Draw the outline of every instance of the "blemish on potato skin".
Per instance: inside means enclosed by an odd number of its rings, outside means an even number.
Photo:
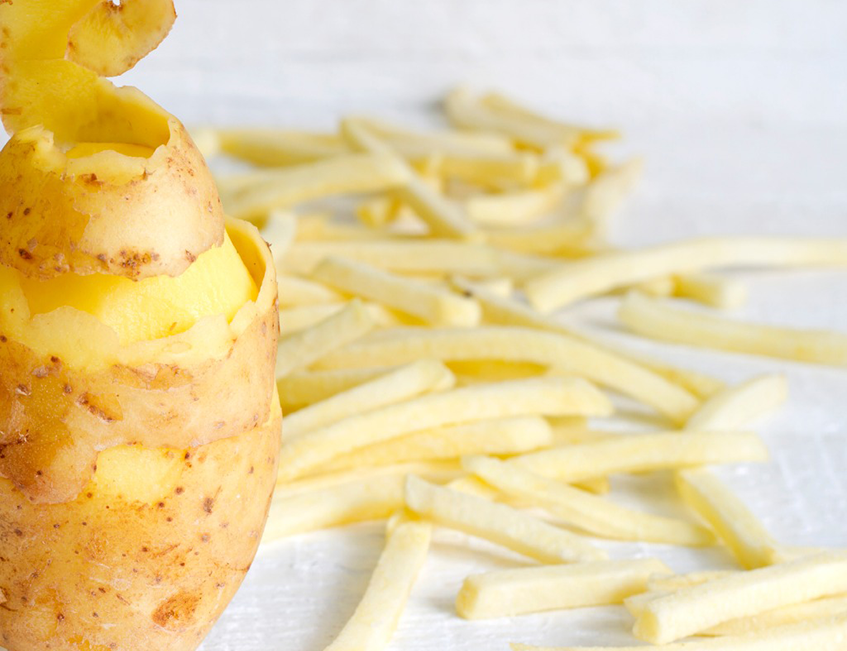
[[[214,498],[206,497],[203,501],[203,511],[208,514],[211,514],[213,511],[214,502],[215,502]]]

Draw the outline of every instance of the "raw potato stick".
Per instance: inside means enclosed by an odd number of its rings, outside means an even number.
[[[498,296],[480,284],[461,278],[454,277],[451,282],[458,288],[471,294],[481,306],[484,321],[493,325],[520,326],[557,333],[592,345],[642,366],[689,391],[700,398],[707,397],[724,388],[724,384],[716,379],[691,371],[677,368],[660,361],[617,348],[573,330],[551,316],[541,314],[528,305],[508,296]]]
[[[769,565],[777,559],[778,545],[764,526],[741,500],[722,482],[707,469],[690,469],[676,473],[677,489],[686,504],[712,527],[743,567],[753,569]],[[781,375],[764,375],[723,391],[708,399],[688,421],[685,429],[718,430],[748,426],[761,417],[774,411],[787,400],[788,388],[786,378]]]
[[[698,273],[675,276],[675,282],[674,295],[681,298],[687,298],[703,304],[721,309],[731,309],[739,307],[746,302],[748,293],[746,285],[741,281],[709,273]]]
[[[313,430],[321,428],[353,415],[404,401],[429,391],[439,391],[452,388],[455,384],[455,378],[448,368],[440,362],[429,360],[420,360],[388,373],[383,376],[357,386],[314,404],[287,416],[285,433],[288,440]]]
[[[798,624],[776,627],[765,632],[742,636],[693,641],[685,643],[656,646],[604,647],[545,647],[522,644],[511,644],[512,651],[646,651],[650,649],[665,651],[842,651],[847,640],[847,615],[842,614],[833,618],[824,618]]]
[[[639,473],[657,470],[725,463],[762,462],[768,460],[768,451],[761,439],[753,433],[735,432],[690,432],[682,436],[675,432],[663,432],[618,437],[614,439],[551,449],[516,457],[513,463],[533,472],[570,483],[616,473]]]
[[[795,329],[784,327],[746,323],[680,309],[674,306],[670,302],[657,300],[633,293],[626,298],[619,311],[619,319],[631,330],[641,335],[661,340],[733,352],[768,356],[799,361],[840,366],[847,364],[847,334],[833,331]]]
[[[312,431],[291,441],[284,441],[280,457],[280,476],[290,480],[316,470],[323,464],[348,452],[420,430],[451,424],[466,423],[500,417],[531,415],[608,415],[613,407],[605,396],[584,380],[560,378],[541,378],[466,387],[446,392],[424,395],[408,401],[350,417],[321,429]]]
[[[327,371],[298,371],[279,379],[277,383],[281,404],[286,414],[327,399],[337,394],[389,373],[402,367],[403,365],[366,368],[333,370]]]
[[[431,534],[431,524],[402,519],[387,532],[386,544],[363,597],[353,615],[336,638],[324,651],[381,651],[386,648],[399,622],[418,574],[426,559],[429,549]]]
[[[625,598],[643,591],[650,574],[670,571],[662,562],[652,559],[597,561],[572,565],[510,569],[469,576],[464,582],[456,601],[457,614],[466,619],[485,619],[514,616],[551,610],[620,604]]]
[[[419,318],[434,325],[471,327],[477,325],[480,319],[480,307],[475,301],[439,287],[434,287],[358,262],[336,257],[331,257],[324,260],[315,270],[313,275],[316,279],[344,292],[369,299]]]
[[[847,592],[847,552],[828,552],[764,568],[736,574],[677,591],[649,602],[635,624],[634,633],[637,638],[655,644],[666,644],[703,631],[730,620],[757,615],[773,609]]]
[[[308,305],[337,303],[345,300],[344,296],[323,284],[307,279],[294,276],[283,275],[278,277],[279,299],[280,308],[293,307]]]
[[[599,295],[620,287],[630,286],[654,278],[718,268],[745,266],[768,267],[843,266],[847,263],[847,239],[827,239],[763,237],[700,238],[635,250],[611,252],[573,262],[564,267],[529,281],[526,285],[527,296],[532,304],[541,312],[549,312],[585,298]]]
[[[662,517],[625,508],[605,499],[533,473],[514,463],[505,462],[492,458],[474,457],[463,460],[463,467],[506,494],[523,499],[535,506],[540,506],[569,524],[593,535],[615,539],[671,544],[700,546],[714,544],[714,537],[710,531],[698,525],[682,520]]]
[[[311,242],[301,243],[288,252],[278,263],[282,271],[309,275],[324,258],[334,256],[354,260],[399,273],[457,273],[480,277],[512,277],[517,280],[522,280],[556,267],[559,263],[552,259],[517,254],[488,246],[441,239],[395,239],[359,242]]]
[[[405,504],[412,511],[436,524],[452,528],[496,543],[544,563],[553,564],[604,559],[605,554],[580,537],[542,521],[524,512],[505,505],[491,502],[483,498],[436,486],[414,476],[409,476],[406,481]]]
[[[263,537],[263,543],[298,534],[358,522],[387,518],[403,505],[405,475],[391,474],[342,484],[318,490],[301,492],[291,495],[284,492],[277,494],[272,500],[270,513]]]
[[[544,418],[533,416],[526,416],[483,421],[462,425],[446,426],[414,433],[352,452],[323,465],[322,469],[328,471],[427,460],[454,459],[473,454],[513,455],[549,447],[553,441],[552,429]]]
[[[229,195],[227,203],[228,212],[235,217],[248,219],[259,217],[275,208],[289,207],[314,199],[342,194],[372,192],[398,187],[408,181],[408,170],[392,157],[372,154],[351,154],[291,167],[263,172],[256,175],[256,181],[247,184]]]
[[[364,306],[358,301],[352,301],[338,313],[331,316],[313,326],[282,339],[278,348],[276,368],[277,379],[298,370],[304,369],[320,358],[369,332],[375,326],[374,321]]]
[[[438,329],[404,328],[383,331],[327,356],[317,364],[321,368],[346,368],[407,362],[422,358],[432,358],[446,361],[485,360],[493,357],[506,361],[530,362],[555,368],[584,377],[625,394],[653,407],[678,422],[684,422],[697,408],[699,401],[691,394],[654,373],[611,353],[563,334],[542,331],[521,327],[486,326],[473,329]]]
[[[401,158],[394,153],[392,149],[355,120],[344,120],[341,127],[342,133],[354,149],[386,157],[405,172],[405,182],[397,188],[400,198],[414,210],[421,219],[425,221],[434,235],[459,238],[464,238],[472,235],[476,229],[458,205],[436,192]]]

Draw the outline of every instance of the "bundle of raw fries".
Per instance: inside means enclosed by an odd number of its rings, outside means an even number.
[[[452,130],[424,133],[358,117],[342,121],[338,133],[261,130],[208,130],[201,138],[207,147],[263,168],[219,180],[227,211],[262,224],[279,268],[281,332],[277,377],[285,418],[279,480],[265,541],[360,521],[387,520],[385,548],[359,607],[328,650],[375,651],[387,646],[429,548],[432,525],[456,529],[517,551],[536,565],[468,577],[456,600],[457,613],[464,618],[503,617],[548,610],[624,603],[635,617],[634,635],[656,645],[701,635],[684,649],[847,649],[847,551],[789,550],[779,545],[740,500],[706,466],[767,460],[764,443],[747,428],[786,400],[787,384],[782,376],[762,376],[730,388],[715,379],[610,347],[567,329],[549,314],[576,301],[624,290],[620,321],[637,334],[686,344],[828,364],[847,362],[847,335],[753,325],[675,307],[674,296],[721,308],[737,305],[745,299],[745,286],[709,269],[740,266],[847,266],[847,240],[749,237],[701,239],[636,250],[614,250],[605,240],[607,221],[638,177],[640,162],[608,163],[595,144],[618,134],[550,120],[498,94],[475,95],[459,89],[444,102]],[[660,560],[608,560],[589,537],[695,546],[722,544],[737,558],[740,571],[674,576]],[[661,517],[620,506],[606,496],[609,475],[671,470],[691,519]],[[613,403],[600,387],[641,402],[667,419],[666,431],[625,433],[596,429],[596,421],[614,413]],[[313,202],[339,196],[354,200],[327,214],[314,212]]]

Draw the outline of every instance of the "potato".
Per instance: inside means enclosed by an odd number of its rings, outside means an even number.
[[[12,137],[0,154],[0,287],[0,643],[10,651],[194,650],[235,593],[258,548],[277,476],[281,413],[273,376],[279,331],[276,274],[268,247],[251,224],[225,219],[212,176],[182,124],[133,88],[116,88],[99,74],[117,74],[131,67],[164,37],[174,19],[172,0],[126,0],[118,8],[108,0],[0,1],[0,113]]]
[[[20,0],[0,4],[0,113],[7,128],[15,133],[0,156],[0,214],[6,218],[0,245],[0,263],[33,277],[49,278],[70,272],[81,274],[108,273],[136,279],[160,275],[178,276],[204,251],[223,242],[223,212],[214,181],[200,153],[181,124],[135,88],[119,88],[97,75],[103,61],[115,61],[115,70],[126,69],[158,43],[171,26],[173,9],[171,0],[148,2],[130,1],[116,10],[110,1],[64,0],[48,3]],[[69,33],[76,57],[65,58],[69,45]],[[121,220],[112,218],[116,205],[121,205]],[[134,154],[125,155],[128,146]]]
[[[0,611],[1,645],[12,651],[68,650],[107,651],[114,649],[188,651],[196,647],[237,590],[252,561],[261,536],[276,475],[280,414],[277,400],[266,423],[245,433],[190,449],[119,446],[99,454],[96,471],[75,501],[52,505],[32,503],[7,480],[0,479],[0,585],[6,600]]]

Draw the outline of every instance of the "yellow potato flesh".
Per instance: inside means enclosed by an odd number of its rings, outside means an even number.
[[[72,307],[92,315],[116,332],[122,345],[144,341],[184,332],[205,316],[223,314],[229,322],[243,304],[256,299],[257,287],[228,236],[222,246],[210,249],[204,253],[178,277],[157,276],[137,281],[118,276],[99,274],[85,276],[66,274],[45,282],[21,276],[19,280],[32,315],[49,313],[61,307]]]

